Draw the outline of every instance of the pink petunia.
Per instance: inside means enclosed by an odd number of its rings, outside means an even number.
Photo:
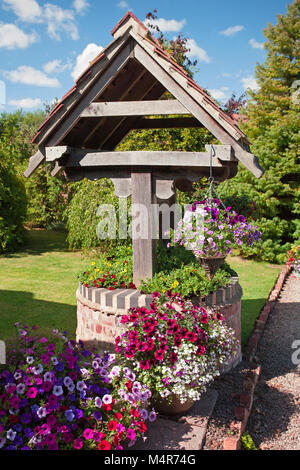
[[[38,391],[35,387],[31,387],[27,390],[26,394],[28,398],[35,398],[38,392]]]

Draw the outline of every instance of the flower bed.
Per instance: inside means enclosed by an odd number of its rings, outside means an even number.
[[[46,449],[50,450],[65,449],[78,449],[121,450],[126,446],[132,445],[147,429],[145,422],[148,417],[150,421],[155,419],[155,411],[149,411],[148,405],[151,393],[148,387],[136,380],[135,375],[130,369],[117,365],[113,354],[100,355],[87,349],[82,344],[76,345],[75,341],[69,341],[66,335],[53,331],[50,335],[42,336],[24,326],[20,330],[16,342],[12,343],[8,351],[8,364],[2,367],[0,378],[0,448],[10,450]]]
[[[157,256],[158,272],[155,273],[152,279],[142,280],[139,288],[143,294],[152,294],[155,290],[164,293],[170,289],[173,293],[178,293],[184,298],[189,298],[194,295],[203,296],[215,291],[219,288],[229,284],[231,277],[234,273],[227,264],[217,271],[215,277],[211,280],[208,279],[203,268],[199,264],[196,260],[192,252],[186,250],[182,247],[168,248],[160,244],[157,251]],[[133,278],[132,247],[119,247],[114,253],[107,255],[102,255],[97,261],[93,261],[89,267],[82,273],[78,276],[81,283],[86,287],[105,288],[113,291],[117,289],[136,289],[132,281]]]

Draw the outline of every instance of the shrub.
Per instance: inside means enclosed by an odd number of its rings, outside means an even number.
[[[108,179],[103,179],[96,181],[83,180],[73,186],[75,193],[70,204],[67,208],[65,214],[69,233],[67,238],[70,248],[76,249],[80,248],[86,250],[97,247],[102,251],[106,251],[110,248],[114,248],[120,245],[128,245],[129,239],[113,239],[109,238],[100,240],[97,235],[97,226],[102,218],[97,215],[97,208],[102,204],[111,204],[114,208],[116,216],[116,233],[118,233],[119,221],[119,206],[118,199],[114,194],[114,190],[113,183]]]
[[[11,251],[17,248],[24,240],[25,233],[23,225],[26,214],[27,201],[24,186],[20,180],[7,168],[3,162],[0,162],[0,252],[4,252]]]

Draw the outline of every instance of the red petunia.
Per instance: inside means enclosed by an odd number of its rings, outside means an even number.
[[[147,429],[147,428],[146,424],[142,421],[138,423],[138,427],[140,431],[140,432],[144,433]]]
[[[150,366],[150,361],[146,360],[147,361],[140,361],[139,365],[142,370],[148,370]]]
[[[132,408],[130,411],[131,416],[134,416],[132,417],[138,418],[140,415],[138,411],[136,409]]]
[[[98,445],[98,449],[101,450],[110,450],[111,448],[111,444],[106,440],[101,441]]]
[[[118,422],[117,424],[117,421],[111,420],[110,422],[109,420],[108,427],[109,431],[113,431],[116,430]]]

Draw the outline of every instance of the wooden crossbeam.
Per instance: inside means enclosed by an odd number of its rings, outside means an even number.
[[[57,161],[59,166],[79,168],[82,167],[128,167],[180,167],[185,168],[210,167],[210,152],[192,152],[170,151],[130,151],[116,152],[79,149],[66,146],[56,146],[58,147],[46,148],[46,161]],[[215,156],[212,160],[213,167],[222,167],[222,162],[232,162],[236,161],[232,153],[231,146],[215,146]]]
[[[95,117],[132,116],[159,115],[169,115],[176,114],[183,115],[190,114],[184,106],[177,100],[150,100],[148,101],[133,101],[111,102],[102,102],[92,103],[84,109],[80,116],[82,118],[86,117],[90,118]]]
[[[196,119],[192,117],[180,117],[178,118],[166,118],[156,119],[158,118],[150,119],[142,118],[138,120],[134,126],[135,129],[161,129],[184,128],[200,128],[204,126]]]

